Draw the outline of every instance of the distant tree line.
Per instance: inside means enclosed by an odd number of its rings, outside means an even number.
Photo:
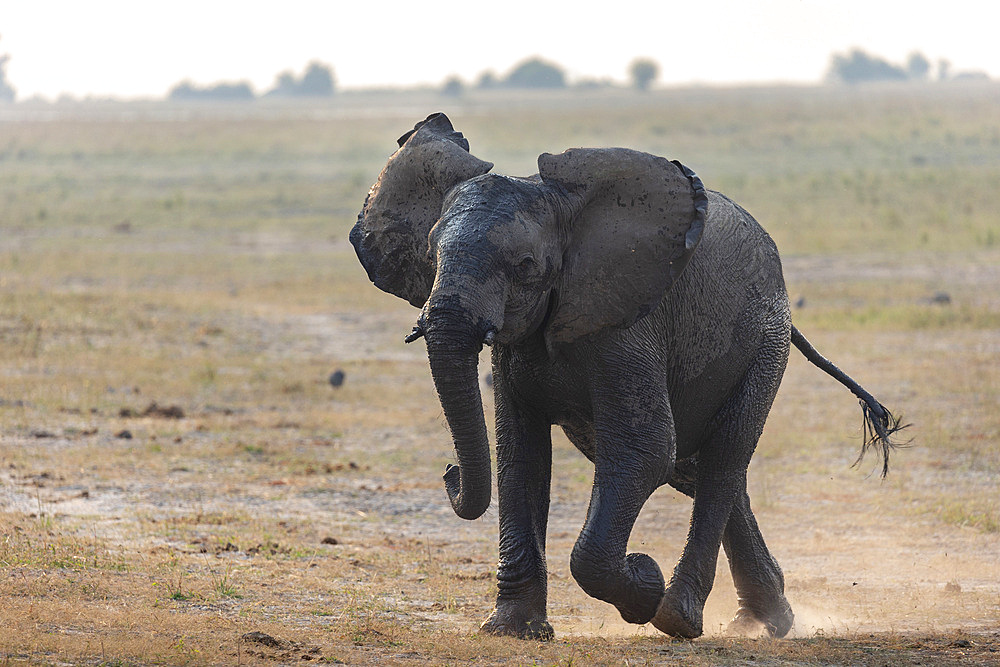
[[[563,68],[536,56],[527,59],[517,64],[503,78],[498,78],[493,72],[487,71],[481,74],[473,87],[480,89],[562,89],[568,87],[566,72]],[[630,65],[629,73],[632,87],[645,92],[659,75],[659,65],[649,58],[639,58]],[[457,77],[453,76],[446,80],[441,90],[443,94],[450,96],[460,96],[467,86]],[[588,80],[578,83],[577,87],[588,88],[607,87],[612,86],[611,82]]]
[[[920,52],[914,52],[909,55],[905,64],[894,64],[883,58],[869,54],[860,49],[854,49],[847,54],[832,54],[826,78],[829,82],[852,84],[885,81],[926,81],[930,79],[932,68],[931,62]],[[936,65],[936,78],[940,81],[950,80],[987,79],[987,75],[981,72],[963,72],[952,75],[950,63],[942,58]]]
[[[200,87],[186,80],[172,88],[168,96],[170,100],[188,101],[193,100],[216,101],[240,101],[253,100],[255,96],[251,86],[248,82],[228,83],[220,83],[209,86]]]
[[[858,48],[846,53],[836,53],[831,56],[826,76],[828,82],[852,84],[885,81],[972,80],[989,78],[984,72],[972,71],[953,73],[949,62],[943,58],[933,64],[920,52],[911,53],[904,64],[896,64]],[[563,89],[569,87],[565,70],[558,65],[535,56],[518,63],[502,78],[490,71],[483,72],[474,84],[467,84],[456,76],[449,77],[439,89],[445,96],[461,96],[469,86],[479,89]],[[273,98],[329,98],[336,93],[337,87],[332,67],[313,60],[299,76],[290,71],[279,73],[272,87],[259,96]],[[248,81],[225,82],[202,86],[184,80],[169,91],[168,98],[172,100],[249,101],[259,97]],[[637,58],[627,67],[631,87],[640,92],[648,91],[660,74],[659,64],[650,58]],[[10,56],[0,54],[0,103],[15,101],[16,91],[7,79],[6,68]],[[611,81],[588,79],[573,84],[578,88],[602,88],[616,86]]]
[[[282,98],[321,98],[334,96],[336,88],[332,67],[313,61],[307,67],[300,78],[290,71],[283,72],[277,76],[275,85],[262,96]],[[180,101],[200,100],[207,101],[248,101],[257,98],[249,82],[219,83],[202,87],[186,81],[173,87],[168,94],[168,99]]]

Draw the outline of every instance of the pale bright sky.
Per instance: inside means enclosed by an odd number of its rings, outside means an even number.
[[[609,78],[626,83],[628,64],[637,57],[649,57],[661,64],[660,84],[807,83],[821,80],[832,54],[857,47],[901,65],[911,51],[921,51],[932,63],[943,57],[952,62],[952,71],[979,70],[1000,79],[1000,3],[986,0],[585,0],[550,2],[543,0],[417,0],[283,1],[227,0],[0,0],[0,53],[11,55],[6,71],[21,100],[38,94],[52,100],[64,93],[75,96],[160,97],[182,79],[204,84],[247,79],[259,93],[271,88],[278,73],[289,69],[299,74],[311,59],[331,65],[340,88],[441,83],[454,74],[471,83],[486,69],[502,76],[521,60],[536,55],[564,67],[572,81],[582,78]]]

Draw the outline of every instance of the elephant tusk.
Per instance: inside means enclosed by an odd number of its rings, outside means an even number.
[[[491,347],[494,342],[496,334],[496,329],[491,329],[486,332],[483,343],[487,346]]]
[[[404,339],[404,343],[411,343],[415,341],[424,336],[425,332],[419,325],[416,325],[408,335]]]

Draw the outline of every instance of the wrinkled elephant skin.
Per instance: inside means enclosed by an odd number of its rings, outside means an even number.
[[[538,157],[539,174],[522,179],[490,173],[492,165],[471,155],[468,142],[443,114],[434,114],[405,134],[371,191],[350,237],[370,278],[380,288],[421,308],[408,342],[425,337],[433,378],[451,433],[458,463],[445,473],[445,487],[457,515],[470,520],[483,515],[491,500],[490,450],[478,385],[477,357],[483,345],[492,345],[500,535],[496,608],[483,625],[484,632],[540,639],[554,636],[546,614],[547,593],[545,549],[551,470],[551,427],[558,425],[596,468],[589,510],[570,559],[572,576],[589,595],[613,604],[628,623],[648,623],[673,636],[699,637],[704,605],[713,584],[720,547],[725,547],[740,603],[731,628],[785,636],[794,621],[780,568],[768,550],[753,515],[746,489],[746,472],[785,368],[791,343],[862,399],[871,439],[886,457],[898,422],[867,392],[817,353],[792,325],[778,252],[769,236],[749,213],[724,196],[704,188],[699,178],[683,164],[624,148],[578,149]],[[625,552],[632,526],[649,494],[666,483],[695,499],[686,547],[668,582],[651,556]]]

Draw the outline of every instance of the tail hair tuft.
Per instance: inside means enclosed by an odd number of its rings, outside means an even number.
[[[869,449],[874,449],[882,460],[882,471],[881,476],[884,480],[888,473],[890,452],[895,449],[908,447],[911,441],[899,442],[893,440],[893,436],[912,425],[902,423],[902,418],[894,415],[880,403],[873,399],[871,403],[863,399],[858,399],[863,411],[863,442],[861,450],[853,466],[859,465],[865,456]]]

